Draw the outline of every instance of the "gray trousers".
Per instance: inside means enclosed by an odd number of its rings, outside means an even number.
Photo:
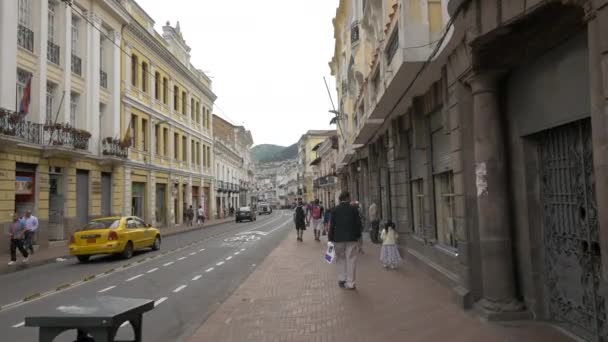
[[[350,288],[355,287],[356,277],[356,262],[359,249],[359,245],[357,241],[351,242],[339,242],[335,243],[336,262],[338,270],[338,280],[345,282],[345,285]]]

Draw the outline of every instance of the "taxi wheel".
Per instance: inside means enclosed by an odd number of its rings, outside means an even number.
[[[81,263],[85,263],[89,261],[90,257],[89,255],[81,255],[77,256],[78,261]]]
[[[132,242],[129,241],[125,247],[125,248],[122,253],[123,258],[128,259],[130,259],[133,255],[133,246]]]
[[[152,250],[156,251],[160,249],[161,241],[159,236],[156,236],[154,242],[152,246]]]

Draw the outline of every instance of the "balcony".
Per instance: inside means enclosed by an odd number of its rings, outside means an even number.
[[[82,63],[81,58],[77,56],[74,54],[72,54],[71,57],[71,72],[77,75],[82,76]]]
[[[33,123],[27,120],[25,120],[23,115],[15,112],[0,108],[0,133],[2,136],[3,140],[9,140],[18,143],[28,143],[40,145],[42,142],[42,125],[37,123]]]
[[[18,25],[18,35],[17,39],[18,45],[19,46],[31,52],[33,52],[34,38],[34,34],[32,30],[22,25]]]
[[[47,60],[52,63],[58,65],[60,64],[60,47],[52,42],[48,40],[47,51]]]
[[[351,39],[351,44],[355,44],[355,43],[359,42],[360,36],[360,31],[359,22],[354,22],[351,26],[351,33],[350,37]]]
[[[106,89],[108,88],[108,81],[107,74],[105,71],[101,70],[100,71],[100,86]]]
[[[106,137],[102,142],[102,155],[109,157],[114,157],[124,159],[128,158],[128,147],[119,139],[114,138],[110,137]]]
[[[68,124],[54,123],[48,123],[43,125],[44,131],[43,137],[45,145],[71,148],[79,150],[88,150],[88,145],[91,134],[84,130],[74,128]]]

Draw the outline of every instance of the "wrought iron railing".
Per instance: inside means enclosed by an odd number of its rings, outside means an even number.
[[[33,46],[34,48],[34,34],[32,30],[22,25],[18,25],[18,38],[17,36],[18,45],[25,49],[30,51],[32,52],[34,51]]]
[[[48,40],[47,51],[47,60],[54,64],[59,65],[60,63],[60,47],[52,42]]]
[[[0,134],[20,140],[24,142],[35,144],[40,144],[41,142],[42,131],[41,124],[31,122],[24,119],[24,115],[19,113],[7,110],[2,108],[0,111]]]
[[[90,133],[84,130],[74,128],[68,124],[54,123],[47,123],[42,127],[44,128],[43,141],[44,145],[50,146],[65,147],[83,150],[88,150],[88,146],[91,135]]]
[[[358,22],[354,22],[351,26],[351,43],[355,43],[359,41],[360,37],[359,23]]]
[[[100,71],[100,83],[101,87],[108,89],[108,83],[107,74],[105,71],[101,70]]]
[[[106,137],[102,142],[102,154],[105,156],[112,156],[126,159],[128,156],[128,147],[119,139],[110,137]]]
[[[80,76],[82,75],[82,63],[81,58],[77,56],[74,54],[72,54],[71,57],[71,69],[72,73],[76,74]]]

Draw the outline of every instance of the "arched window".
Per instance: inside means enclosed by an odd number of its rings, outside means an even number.
[[[147,86],[148,72],[148,64],[145,62],[143,62],[142,65],[142,73],[141,77],[142,81],[141,87],[142,85],[142,90],[143,92],[147,92],[148,88]]]
[[[138,58],[137,56],[133,54],[131,57],[131,79],[132,85],[136,87],[137,86],[138,72]]]
[[[183,115],[187,115],[187,95],[185,91],[182,91],[182,113]]]
[[[165,76],[163,79],[163,103],[166,104],[168,103],[168,80]]]
[[[160,89],[161,79],[160,74],[159,72],[155,72],[155,98],[156,100],[160,100]]]

